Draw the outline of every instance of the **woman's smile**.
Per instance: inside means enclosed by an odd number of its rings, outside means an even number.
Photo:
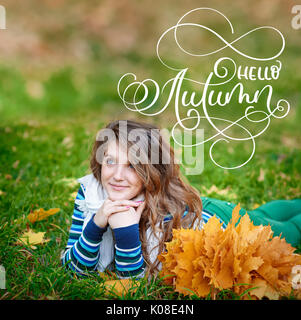
[[[128,186],[116,185],[109,183],[109,184],[113,190],[119,191],[120,190],[125,190],[123,189],[128,188]]]

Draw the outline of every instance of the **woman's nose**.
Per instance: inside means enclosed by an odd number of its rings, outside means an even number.
[[[119,165],[116,166],[116,170],[114,176],[115,179],[118,180],[123,180],[124,178],[124,166],[119,164]]]

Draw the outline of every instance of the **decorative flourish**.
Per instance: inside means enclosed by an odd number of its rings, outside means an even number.
[[[188,17],[192,13],[200,11],[207,11],[223,18],[225,22],[225,28],[229,28],[234,35],[234,27],[226,16],[217,10],[210,8],[196,8],[183,15],[175,26],[170,27],[161,35],[156,48],[157,56],[162,65],[177,74],[164,83],[162,87],[154,80],[149,78],[139,81],[134,73],[126,73],[120,79],[117,86],[118,95],[127,109],[148,116],[157,116],[171,105],[174,107],[177,121],[173,127],[171,134],[175,143],[183,148],[203,145],[207,142],[211,143],[209,154],[211,161],[220,168],[227,169],[237,169],[247,164],[254,156],[256,147],[255,138],[265,132],[269,126],[272,118],[280,119],[286,117],[290,110],[290,103],[284,99],[273,101],[273,81],[278,80],[282,67],[281,61],[276,59],[282,54],[285,48],[285,40],[283,34],[276,28],[269,26],[257,27],[229,42],[219,33],[205,25],[193,23],[184,23],[183,19]],[[160,54],[160,45],[169,32],[172,32],[177,46],[184,54],[202,59],[220,52],[227,48],[231,49],[234,56],[242,56],[246,61],[250,60],[252,64],[256,61],[263,65],[239,65],[236,60],[226,56],[217,59],[211,72],[207,76],[206,81],[191,78],[189,74],[190,69],[187,65],[180,68],[169,65]],[[222,42],[221,47],[207,53],[194,54],[188,47],[184,49],[180,42],[177,34],[179,29],[194,28],[208,33]],[[254,56],[236,48],[240,40],[252,34],[265,31],[272,32],[279,41],[274,53],[265,57]],[[247,141],[251,144],[252,150],[248,158],[243,162],[235,166],[226,166],[215,159],[214,154],[216,150],[215,145],[233,142]],[[210,126],[214,131],[213,135],[205,140],[201,134],[201,140],[197,139],[196,143],[189,145],[176,139],[175,132],[177,128],[190,132],[200,130],[201,119],[206,119]],[[244,112],[236,121],[211,116],[210,111],[216,108],[239,106],[244,106]],[[264,81],[265,85],[250,95],[247,91],[246,81],[256,81]],[[193,87],[199,86],[203,92],[195,91],[189,92],[184,89],[183,83],[191,83]],[[165,104],[160,103],[160,109],[156,108],[164,91],[169,90]],[[264,127],[253,134],[249,127],[258,123]],[[231,133],[231,128],[239,131],[242,138],[238,138]],[[201,36],[193,42],[203,44]],[[229,84],[233,81],[233,88],[229,92]],[[266,106],[266,110],[256,110],[256,108],[262,109]],[[235,100],[238,93],[238,101]],[[192,123],[192,127],[186,126]],[[201,174],[197,170],[195,174]],[[233,114],[230,109],[229,115]],[[223,87],[226,83],[228,87]]]

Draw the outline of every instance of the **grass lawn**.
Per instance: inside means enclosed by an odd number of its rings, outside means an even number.
[[[170,287],[161,284],[160,279],[141,286],[136,291],[130,290],[126,296],[120,297],[104,291],[102,275],[96,274],[86,279],[71,278],[60,264],[60,253],[67,242],[74,202],[74,194],[78,189],[75,179],[89,173],[89,156],[96,132],[105,125],[106,121],[121,118],[126,119],[127,113],[121,111],[121,103],[116,102],[110,107],[84,109],[87,96],[78,96],[68,81],[68,74],[56,76],[56,80],[47,82],[44,100],[36,100],[28,95],[22,78],[6,70],[10,80],[0,83],[1,108],[0,137],[1,141],[0,148],[0,263],[6,268],[6,290],[0,290],[0,299],[190,299],[174,292]],[[301,115],[299,102],[299,110],[296,105],[286,119],[273,120],[268,130],[257,139],[256,152],[252,160],[245,166],[238,170],[223,170],[212,163],[208,157],[209,145],[205,145],[205,168],[201,175],[187,176],[188,180],[204,195],[234,202],[249,210],[256,206],[275,199],[291,199],[301,196],[301,154],[300,127]],[[37,232],[45,232],[45,238],[50,240],[42,245],[37,245],[33,248],[25,245],[16,245],[16,241],[25,230],[30,228]],[[42,221],[31,223],[26,219],[30,211],[39,208],[60,208],[59,212]],[[230,148],[223,155],[224,160],[241,159],[246,157],[240,148]],[[231,291],[223,291],[216,299],[232,299],[236,298]],[[112,92],[107,92],[108,98],[94,95],[91,104],[103,98],[108,100]],[[57,93],[56,82],[60,84],[60,89],[65,95],[62,101]],[[61,102],[65,111],[55,108]],[[43,108],[46,113],[37,111],[39,107]],[[301,244],[297,247],[297,252],[301,252]],[[77,107],[68,104],[70,99]],[[144,122],[149,119],[140,117]],[[30,90],[39,90],[33,86]],[[169,116],[165,115],[166,123]]]

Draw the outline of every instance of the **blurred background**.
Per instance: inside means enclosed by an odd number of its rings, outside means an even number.
[[[153,78],[162,87],[165,81],[177,75],[161,64],[156,55],[156,44],[163,32],[176,23],[186,12],[199,7],[210,7],[218,10],[227,16],[235,28],[235,35],[231,34],[229,26],[218,14],[204,12],[192,17],[189,22],[198,22],[211,27],[230,41],[258,26],[273,26],[282,32],[286,41],[285,51],[280,57],[282,68],[279,80],[272,82],[274,101],[285,99],[291,103],[290,115],[283,119],[273,119],[267,131],[256,139],[256,153],[251,162],[239,171],[226,171],[212,164],[208,154],[209,145],[205,147],[204,185],[208,174],[208,189],[210,185],[210,175],[214,171],[222,189],[237,179],[232,177],[241,174],[249,182],[250,178],[259,177],[259,170],[265,166],[274,168],[270,161],[275,162],[275,171],[282,171],[284,175],[292,177],[290,181],[293,191],[287,194],[287,185],[281,193],[282,198],[300,194],[300,148],[301,144],[300,125],[301,118],[300,105],[301,71],[301,30],[293,29],[291,23],[293,15],[291,11],[295,1],[284,0],[206,1],[189,0],[185,1],[121,0],[117,1],[41,0],[4,0],[0,2],[6,9],[6,30],[0,30],[0,117],[2,140],[2,173],[17,179],[22,160],[17,169],[12,166],[18,159],[11,149],[14,144],[22,144],[29,159],[33,157],[28,155],[30,149],[37,157],[37,150],[41,150],[40,142],[56,145],[55,154],[49,156],[49,145],[43,145],[50,166],[58,165],[52,174],[61,174],[62,167],[54,159],[69,157],[70,162],[64,172],[64,176],[73,177],[79,175],[88,168],[88,155],[96,131],[113,119],[138,119],[156,124],[163,128],[170,128],[176,121],[173,104],[157,117],[148,117],[126,110],[117,94],[117,84],[121,76],[129,72],[136,74],[138,79]],[[252,65],[251,61],[236,55],[229,49],[207,58],[190,58],[174,50],[174,41],[167,42],[162,47],[162,58],[175,67],[189,67],[191,78],[204,81],[213,67],[215,61],[221,56],[235,57],[238,64]],[[236,46],[250,55],[265,56],[278,50],[280,41],[272,34],[260,32],[241,40]],[[222,44],[209,34],[200,34],[193,29],[178,34],[191,52],[202,53],[219,48]],[[247,160],[252,146],[245,142],[241,145],[220,146],[216,153],[217,159],[225,166],[234,166]],[[237,104],[226,108],[216,108],[212,110],[221,117],[237,119],[245,109]],[[269,193],[266,198],[278,196],[280,190],[270,191],[271,185],[275,185],[275,172],[270,172],[271,180],[264,179]],[[250,94],[268,82],[248,81],[245,89]],[[167,97],[168,89],[162,96],[157,107],[161,108]],[[193,176],[189,179],[197,186],[200,182],[200,176]],[[201,90],[185,82],[184,88],[191,90]],[[212,136],[208,123],[204,123],[205,133]],[[251,197],[248,190],[242,197],[246,200]],[[265,103],[260,103],[258,108],[266,109]],[[223,90],[231,90],[233,82]],[[58,145],[65,149],[59,154]],[[270,65],[274,62],[253,65]],[[282,183],[275,186],[281,187]]]
[[[0,85],[0,108],[1,116],[10,115],[14,116],[27,115],[31,118],[39,114],[55,115],[62,114],[70,116],[76,111],[95,111],[104,114],[111,111],[125,112],[125,108],[121,105],[116,88],[119,79],[125,72],[134,72],[140,80],[150,77],[162,84],[167,70],[159,61],[156,55],[156,45],[159,38],[164,31],[175,24],[187,11],[200,7],[209,7],[217,9],[226,15],[232,23],[236,32],[232,39],[258,26],[270,25],[280,30],[286,38],[286,51],[281,57],[283,64],[280,80],[275,83],[275,91],[288,98],[296,112],[300,82],[300,31],[292,29],[291,22],[293,16],[291,9],[295,2],[287,0],[234,1],[174,1],[168,0],[163,2],[127,0],[122,0],[117,2],[93,0],[88,1],[66,0],[22,0],[4,1],[0,2],[6,9],[7,30],[1,30],[0,55],[1,74]],[[268,42],[265,34],[259,32],[252,37],[248,37],[239,44],[247,53],[258,53],[271,47],[274,42]],[[212,27],[230,40],[230,29],[222,18],[215,13],[198,13],[199,22]],[[209,34],[192,33],[193,28],[184,35],[190,50],[197,53],[201,52],[204,47],[208,50],[210,42],[215,38]],[[204,74],[213,68],[206,57],[188,60],[190,69]],[[176,51],[170,44],[166,55],[180,66],[187,65],[187,55],[175,57]],[[222,44],[216,41],[211,48],[219,48]],[[235,56],[230,50],[221,54]],[[202,35],[202,43],[196,41]],[[276,40],[274,33],[270,41]],[[219,57],[215,55],[211,60],[215,60]]]

